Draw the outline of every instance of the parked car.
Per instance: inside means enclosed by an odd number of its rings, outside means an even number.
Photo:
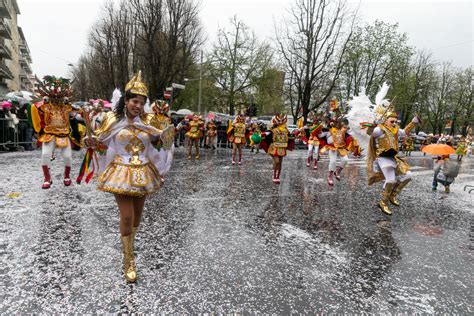
[[[297,130],[297,125],[292,124],[288,124],[290,125],[287,125],[287,127],[290,133],[292,133],[296,128]]]

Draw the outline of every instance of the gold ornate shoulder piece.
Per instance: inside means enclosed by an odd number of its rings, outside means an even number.
[[[155,115],[156,114],[150,113],[147,113],[143,114],[140,118],[143,123],[143,124],[148,125],[150,125]]]
[[[113,112],[107,112],[101,125],[98,129],[94,131],[95,135],[98,136],[110,130],[113,125],[117,122],[118,122],[118,119],[115,113]]]

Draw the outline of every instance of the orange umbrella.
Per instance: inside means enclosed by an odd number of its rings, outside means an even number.
[[[447,155],[454,154],[456,150],[452,147],[448,145],[444,144],[432,144],[424,147],[423,146],[422,152],[435,155]]]

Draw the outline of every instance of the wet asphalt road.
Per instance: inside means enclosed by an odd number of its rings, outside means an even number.
[[[327,158],[323,157],[318,171],[307,170],[303,151],[292,152],[284,161],[281,186],[271,184],[271,158],[264,154],[255,155],[245,151],[243,166],[230,166],[230,152],[222,149],[216,153],[206,152],[200,161],[187,161],[182,148],[176,151],[174,164],[161,191],[147,201],[136,246],[139,281],[135,284],[126,284],[122,275],[121,245],[118,230],[118,213],[112,195],[97,191],[94,184],[64,187],[61,180],[62,164],[60,157],[53,164],[54,184],[50,190],[41,190],[40,152],[10,153],[0,155],[1,182],[0,187],[0,313],[111,313],[126,312],[149,313],[270,313],[274,314],[340,312],[473,313],[474,195],[462,190],[466,184],[474,185],[474,158],[465,159],[460,174],[449,195],[431,191],[431,159],[416,154],[410,160],[416,178],[400,196],[401,205],[391,218],[383,216],[376,207],[382,185],[366,186],[365,162],[351,159],[342,181],[331,188],[326,184]],[[75,152],[73,171],[76,176],[81,157]]]

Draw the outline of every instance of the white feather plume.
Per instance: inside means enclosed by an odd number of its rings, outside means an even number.
[[[375,104],[378,105],[389,105],[386,103],[389,103],[388,99],[384,99],[387,94],[390,87],[385,81],[380,88],[380,89],[376,95],[375,100]]]
[[[112,105],[112,109],[115,111],[116,106],[118,102],[122,95],[120,90],[117,87],[113,92],[111,100]]]
[[[361,87],[361,91],[358,96],[354,96],[349,102],[349,110],[346,116],[348,120],[351,134],[358,142],[361,149],[363,156],[367,152],[368,144],[369,146],[370,136],[366,134],[366,129],[361,129],[361,123],[366,122],[372,122],[375,120],[376,116],[374,109],[374,105],[365,93],[365,89]]]

